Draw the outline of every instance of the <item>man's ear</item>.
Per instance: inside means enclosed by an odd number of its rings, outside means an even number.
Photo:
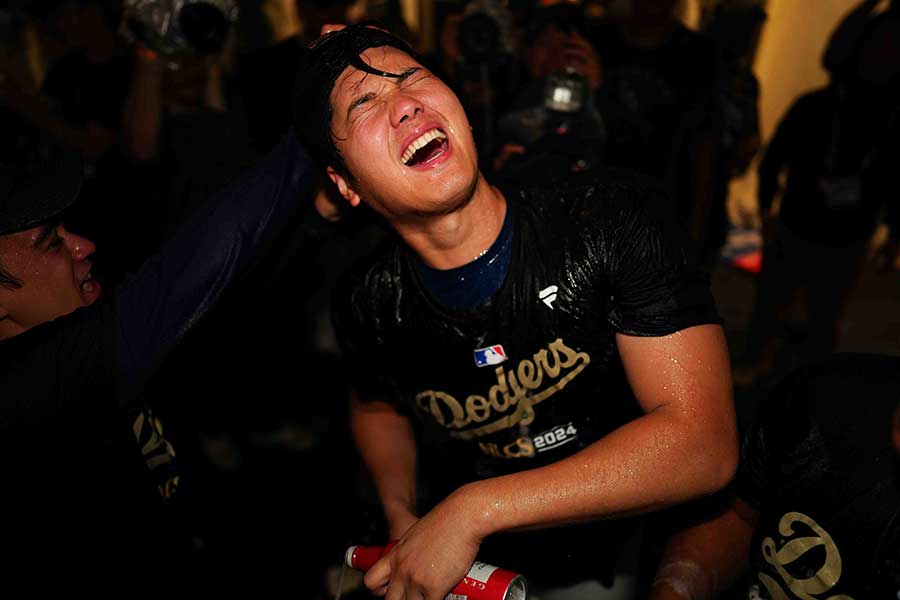
[[[355,207],[359,205],[361,201],[360,197],[350,185],[346,178],[337,172],[333,167],[329,166],[327,169],[327,173],[332,182],[333,182],[341,195],[346,199],[350,206]]]

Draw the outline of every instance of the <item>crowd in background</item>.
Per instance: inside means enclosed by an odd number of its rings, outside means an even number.
[[[660,180],[670,193],[672,217],[682,222],[710,274],[719,268],[729,229],[726,207],[730,179],[746,172],[761,151],[759,215],[763,228],[763,266],[748,332],[731,341],[737,383],[748,397],[760,393],[784,370],[836,350],[843,314],[870,254],[869,242],[877,225],[887,222],[892,236],[879,252],[885,271],[895,265],[900,247],[900,202],[894,165],[900,164],[900,70],[896,59],[900,2],[879,13],[866,1],[835,32],[824,60],[830,84],[796,100],[767,148],[760,148],[759,86],[751,67],[766,15],[762,3],[710,4],[699,33],[681,24],[677,0],[633,0],[628,14],[617,13],[615,3],[437,2],[434,51],[404,21],[398,2],[371,5],[365,10],[349,2],[299,1],[292,15],[279,14],[277,3],[239,2],[237,16],[219,40],[175,53],[128,20],[128,3],[115,0],[50,0],[12,3],[0,15],[0,154],[13,157],[44,135],[78,148],[87,162],[82,198],[66,221],[98,245],[97,270],[113,284],[137,268],[203,201],[268,151],[291,128],[291,95],[302,92],[303,81],[294,82],[302,47],[313,41],[324,24],[373,18],[423,51],[423,62],[457,92],[472,123],[484,171],[492,181],[546,181],[596,169],[630,169]],[[246,563],[280,581],[300,580],[317,595],[335,587],[333,567],[348,544],[383,541],[378,508],[366,485],[346,429],[346,393],[328,313],[329,292],[343,269],[386,236],[372,215],[357,211],[342,216],[331,237],[300,235],[307,224],[299,219],[278,239],[259,269],[207,317],[164,366],[147,391],[147,401],[162,417],[186,475],[175,510],[196,561],[209,565]],[[782,317],[798,288],[806,289],[808,324],[786,344]],[[301,22],[300,32],[284,35],[285,22]]]

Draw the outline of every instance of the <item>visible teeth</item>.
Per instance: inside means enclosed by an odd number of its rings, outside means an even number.
[[[408,164],[417,151],[425,146],[430,142],[436,139],[446,139],[447,137],[444,133],[437,129],[433,129],[423,134],[419,137],[411,142],[404,152],[401,159],[404,164]]]

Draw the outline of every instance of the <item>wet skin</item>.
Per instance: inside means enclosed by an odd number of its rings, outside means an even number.
[[[96,301],[102,293],[100,285],[92,279],[90,257],[96,248],[90,240],[70,232],[61,224],[47,224],[0,237],[0,264],[22,284],[20,288],[0,287],[0,339],[6,339],[42,323],[52,320]]]
[[[488,185],[478,170],[477,152],[466,115],[457,97],[445,84],[407,54],[389,46],[366,50],[360,57],[376,69],[401,77],[382,77],[348,67],[338,79],[331,93],[333,138],[350,174],[327,170],[341,194],[353,207],[363,201],[384,217],[425,262],[436,268],[450,268],[467,263],[490,246],[501,228],[506,205],[499,190]],[[439,131],[440,140],[409,162],[410,143]]]

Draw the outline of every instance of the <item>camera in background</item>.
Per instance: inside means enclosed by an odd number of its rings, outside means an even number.
[[[153,50],[165,55],[189,53],[209,54],[219,52],[223,47],[230,25],[237,20],[238,8],[235,0],[125,0],[124,5],[123,33],[130,38],[144,44]]]

